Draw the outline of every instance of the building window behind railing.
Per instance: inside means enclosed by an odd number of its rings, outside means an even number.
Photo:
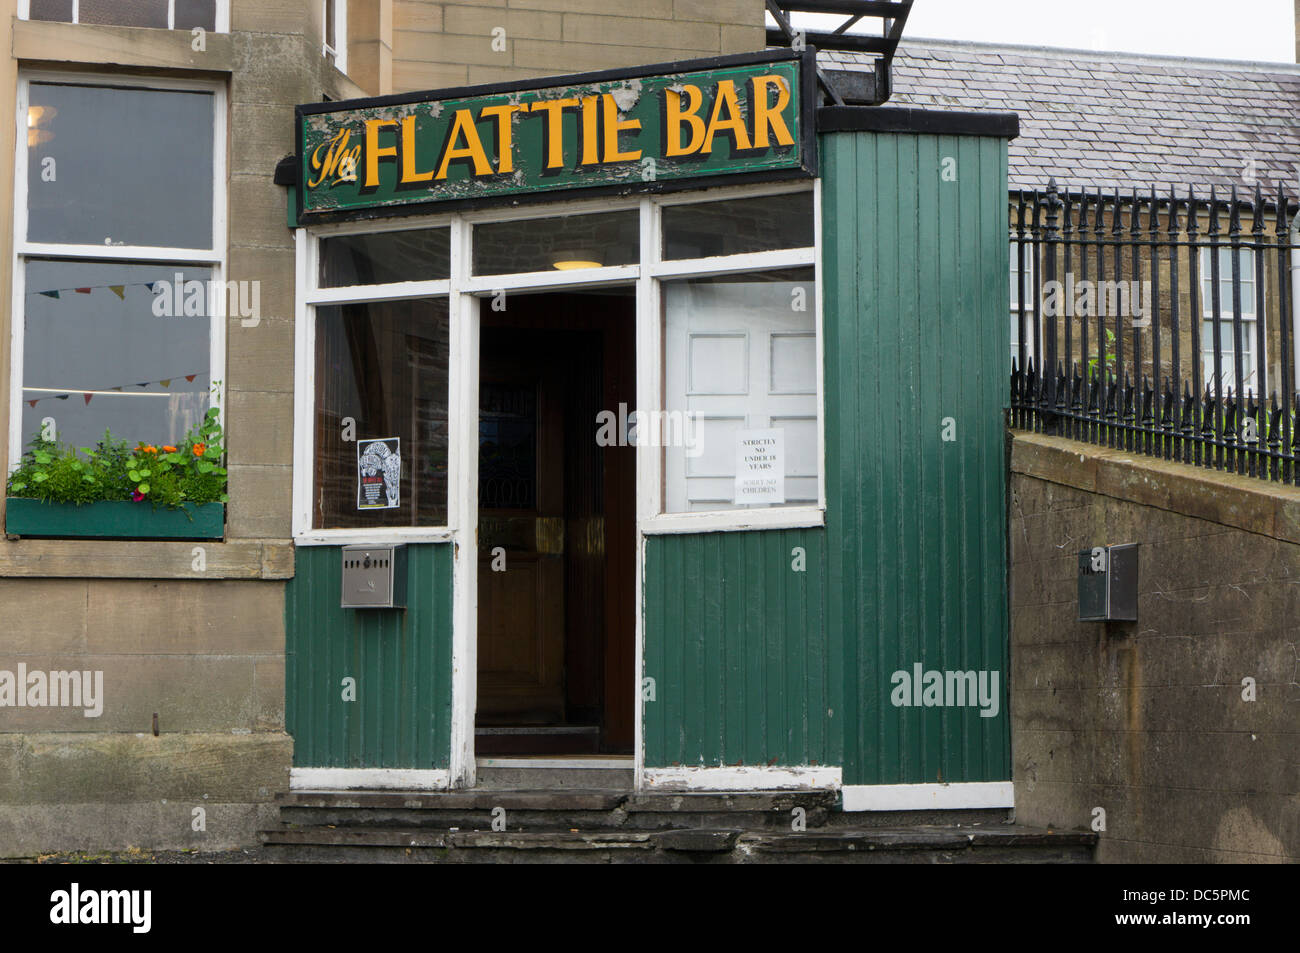
[[[1013,426],[1271,480],[1300,483],[1300,432],[1296,419],[1300,398],[1295,351],[1300,312],[1295,306],[1292,272],[1298,255],[1290,231],[1296,206],[1281,188],[1270,201],[1257,189],[1253,196],[1143,195],[1059,190],[1053,181],[1044,192],[1022,193],[1011,202],[1012,358],[1011,402]]]

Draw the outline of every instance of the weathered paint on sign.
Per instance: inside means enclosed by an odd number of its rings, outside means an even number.
[[[300,218],[405,210],[454,202],[598,188],[620,191],[657,191],[685,181],[696,187],[719,179],[808,176],[815,172],[808,89],[812,72],[805,57],[773,52],[643,69],[552,79],[547,87],[520,84],[297,107]]]

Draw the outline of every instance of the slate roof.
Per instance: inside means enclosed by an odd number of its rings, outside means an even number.
[[[1044,188],[1052,176],[1061,186],[1148,191],[1153,184],[1164,195],[1173,184],[1183,196],[1189,184],[1206,193],[1211,185],[1242,188],[1247,159],[1255,160],[1255,178],[1275,195],[1279,178],[1294,199],[1300,189],[1300,67],[1284,64],[1231,62],[903,38],[894,61],[894,94],[886,106],[971,110],[1014,111],[1020,114],[1021,134],[1009,147],[1009,176],[1011,189]],[[870,58],[853,53],[821,52],[818,63],[829,68],[862,68]]]

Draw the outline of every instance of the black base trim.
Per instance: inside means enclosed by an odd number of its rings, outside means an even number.
[[[986,112],[935,110],[895,107],[842,106],[823,106],[816,111],[816,127],[819,132],[857,131],[982,136],[1012,139],[1019,136],[1019,114],[1012,112]]]

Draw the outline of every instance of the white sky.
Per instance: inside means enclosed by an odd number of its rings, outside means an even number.
[[[1180,56],[1295,63],[1295,0],[1102,0],[915,0],[903,36],[1077,48]],[[880,20],[860,22],[854,33],[868,24],[874,33]],[[815,28],[810,21],[808,28],[824,29],[820,16]],[[831,18],[829,22],[837,26],[843,18]]]

